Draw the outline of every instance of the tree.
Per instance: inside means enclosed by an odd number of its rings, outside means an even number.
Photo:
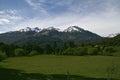
[[[7,53],[5,54],[9,57],[12,57],[14,54],[13,55],[15,47],[12,45],[1,45],[0,48],[1,51]]]
[[[97,55],[98,53],[98,52],[97,48],[92,47],[88,47],[88,55]]]
[[[33,56],[38,54],[39,53],[35,50],[32,50],[29,54],[29,56]]]
[[[70,48],[74,48],[76,46],[74,42],[75,41],[70,40],[69,42],[69,46]]]
[[[36,51],[40,54],[43,54],[43,48],[39,47],[41,46],[35,45],[33,46],[32,47],[32,51]]]
[[[53,50],[50,44],[46,44],[45,47],[45,53],[48,54],[52,54]]]
[[[113,54],[111,53],[115,52],[114,48],[109,46],[110,47],[105,47],[103,53],[105,55],[112,56]]]
[[[0,51],[0,61],[6,58],[7,56],[5,53],[5,52]]]
[[[67,43],[64,43],[63,50],[64,48],[64,50],[68,48]]]
[[[32,46],[30,45],[25,45],[21,47],[24,49],[24,53],[25,55],[29,55],[29,54],[32,50]]]
[[[25,56],[25,54],[24,49],[20,48],[16,48],[18,49],[15,49],[14,55],[17,56]]]
[[[83,47],[78,47],[77,49],[76,47],[74,54],[80,56],[86,55],[87,53],[87,48]]]
[[[56,40],[53,45],[53,54],[56,54],[57,52],[58,46]]]
[[[63,55],[69,55],[82,56],[87,54],[87,48],[83,47],[80,47],[76,48],[70,48],[66,49],[63,53]]]
[[[63,53],[63,55],[74,55],[75,50],[73,49],[75,48],[67,48]]]

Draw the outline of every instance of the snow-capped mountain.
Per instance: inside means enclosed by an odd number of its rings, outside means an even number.
[[[80,32],[85,31],[85,30],[77,26],[70,26],[72,27],[68,27],[68,28],[63,31],[65,32]]]
[[[32,31],[39,32],[42,30],[40,28],[36,27],[32,29],[34,30]]]
[[[114,33],[116,34],[110,34],[106,37],[111,38],[112,38],[120,34],[118,33]]]
[[[62,31],[57,28],[51,27],[46,28],[42,29],[41,29],[38,27],[32,28],[28,27],[20,30],[18,31],[14,31],[9,33],[9,32],[1,34],[0,35],[0,42],[3,42],[9,44],[24,44],[22,45],[29,44],[33,44],[38,45],[38,44],[40,45],[45,44],[43,45],[47,44],[51,44],[55,42],[53,41],[57,41],[60,45],[61,44],[65,42],[67,42],[71,40],[75,41],[75,43],[79,44],[84,43],[88,43],[96,41],[102,39],[102,37],[96,34],[89,31],[83,29],[77,26],[71,26],[66,29]]]
[[[23,29],[18,30],[21,32],[30,32],[28,31],[40,32],[41,30],[41,29],[37,27],[33,28],[27,27]]]
[[[58,31],[60,29],[52,27],[47,27],[49,28],[45,28],[45,30],[50,30],[48,31],[53,30],[57,30]]]
[[[66,29],[64,30],[63,31],[58,28],[50,27],[41,29],[38,27],[33,28],[27,27],[23,29],[18,30],[21,32],[29,32],[30,31],[39,32],[43,31],[41,32],[46,31],[55,31],[68,32],[84,32],[85,30],[77,26],[71,26]]]

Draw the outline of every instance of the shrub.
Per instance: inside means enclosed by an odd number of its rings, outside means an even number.
[[[5,52],[0,51],[0,61],[6,58],[7,56]]]
[[[88,48],[88,55],[97,55],[98,54],[98,50],[96,49],[97,48],[92,47]]]
[[[39,53],[35,50],[32,50],[29,54],[29,56],[33,56],[38,54]]]
[[[83,47],[79,47],[75,49],[75,53],[73,54],[80,56],[86,55],[87,53],[87,48]]]
[[[66,49],[63,53],[65,55],[69,55],[82,56],[87,54],[87,48],[83,47],[80,47],[76,48],[70,48]]]
[[[20,48],[16,48],[18,49],[15,49],[14,54],[16,56],[25,56],[25,54],[24,49]]]
[[[103,55],[112,56],[114,54],[111,54],[115,52],[115,49],[112,47],[105,47],[103,53]]]
[[[63,53],[63,55],[73,55],[75,51],[74,48],[70,48],[66,49]]]

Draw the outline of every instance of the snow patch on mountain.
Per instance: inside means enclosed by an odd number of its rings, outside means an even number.
[[[81,32],[85,30],[77,26],[70,26],[72,27],[68,27],[68,28],[63,31],[65,32]]]
[[[54,30],[59,31],[60,29],[52,27],[47,27],[49,28],[45,28],[45,30],[50,30],[48,31]]]
[[[85,30],[77,26],[71,26],[66,29],[62,30],[58,29],[60,28],[50,27],[41,29],[38,27],[33,28],[27,27],[18,31],[22,32],[26,32],[31,31],[37,32],[46,31],[52,31],[53,29],[53,31],[66,32],[84,32]]]
[[[41,30],[41,29],[37,27],[33,28],[27,27],[18,31],[23,32],[27,32],[31,31],[40,32]]]

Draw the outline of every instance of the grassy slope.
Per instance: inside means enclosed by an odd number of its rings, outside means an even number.
[[[1,62],[0,61],[0,66],[5,67],[3,68],[13,69],[22,70],[26,72],[27,73],[35,73],[52,74],[67,74],[68,71],[70,75],[80,75],[89,77],[100,78],[106,78],[107,74],[106,76],[106,71],[108,67],[115,65],[117,68],[117,72],[115,76],[115,77],[120,79],[119,74],[120,76],[120,57],[104,56],[61,56],[45,55],[38,55],[40,56],[27,57],[23,57],[9,58]]]

